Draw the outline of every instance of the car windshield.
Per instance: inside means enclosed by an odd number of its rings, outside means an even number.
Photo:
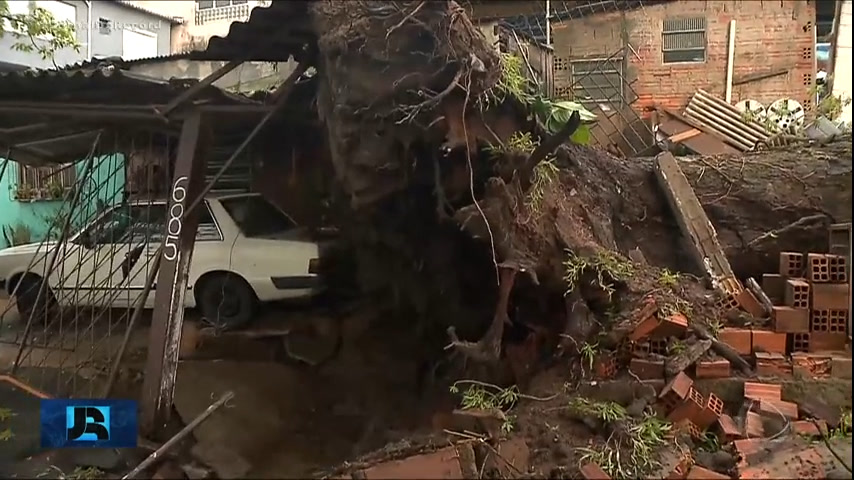
[[[267,236],[285,232],[295,227],[295,223],[287,216],[261,196],[247,196],[222,199],[221,204],[238,226],[243,234],[248,237],[254,237]]]

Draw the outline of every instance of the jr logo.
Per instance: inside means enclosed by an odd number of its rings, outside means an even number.
[[[67,406],[66,411],[67,441],[106,441],[110,439],[110,406]]]

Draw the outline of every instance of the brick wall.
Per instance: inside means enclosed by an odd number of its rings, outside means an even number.
[[[749,98],[768,104],[780,98],[791,97],[809,109],[812,105],[809,94],[814,81],[814,33],[815,5],[811,0],[757,1],[680,1],[647,7],[626,12],[616,12],[567,21],[553,26],[555,57],[555,85],[557,90],[571,80],[569,70],[562,68],[568,59],[601,58],[611,55],[627,42],[631,45],[624,57],[626,77],[638,95],[636,107],[640,112],[656,104],[682,111],[695,91],[701,88],[722,97],[725,90],[729,21],[736,20],[736,43],[733,79],[780,69],[789,69],[786,74],[733,87],[733,103]],[[663,64],[662,53],[662,31],[664,19],[670,17],[701,17],[706,17],[706,62]]]

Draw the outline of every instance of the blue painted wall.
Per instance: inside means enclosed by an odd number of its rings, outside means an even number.
[[[96,215],[98,204],[110,205],[120,202],[124,193],[125,179],[124,156],[119,154],[96,158],[87,179],[83,177],[87,162],[80,162],[75,165],[77,172],[77,184],[82,189],[81,198],[87,200],[80,204],[73,216],[75,226],[79,226]],[[45,238],[52,220],[58,217],[68,206],[57,200],[20,201],[15,199],[18,165],[10,161],[0,182],[0,228],[5,227],[13,228],[20,223],[29,227],[32,235],[31,241],[38,242]],[[8,247],[5,237],[0,233],[0,249]],[[54,236],[61,227],[54,227]]]

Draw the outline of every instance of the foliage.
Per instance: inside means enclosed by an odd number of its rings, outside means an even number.
[[[851,436],[852,432],[852,410],[847,410],[842,413],[839,423],[838,427],[834,428],[830,430],[829,435],[832,438],[842,438],[846,437]]]
[[[583,123],[570,138],[571,142],[583,145],[589,144],[591,136],[589,124],[597,119],[595,115],[579,103],[568,101],[552,101],[539,92],[525,73],[522,59],[514,54],[504,53],[501,57],[501,73],[496,86],[484,100],[488,103],[494,100],[499,103],[511,97],[530,108],[532,113],[545,127],[549,133],[556,133],[565,125],[573,112],[578,112]]]
[[[546,189],[549,185],[558,179],[559,169],[553,159],[548,159],[537,164],[533,171],[531,182],[531,186],[528,192],[527,201],[528,207],[533,211],[539,211],[545,197]]]
[[[8,408],[0,407],[0,442],[8,441],[15,437],[11,429],[12,428],[2,428],[2,424],[6,422],[12,418],[15,414],[12,410]]]
[[[518,401],[520,393],[515,385],[507,388],[501,388],[497,386],[485,383],[466,381],[456,381],[448,390],[454,394],[460,394],[460,384],[469,383],[468,387],[462,392],[461,407],[464,410],[472,409],[485,410],[496,410],[502,412],[506,419],[502,425],[502,432],[509,433],[513,428],[513,417],[508,414]]]
[[[590,271],[595,272],[597,285],[609,293],[609,296],[614,293],[615,287],[613,283],[628,280],[634,273],[634,264],[611,251],[602,250],[589,257],[576,256],[572,251],[567,251],[567,258],[564,262],[564,280],[567,285],[567,294],[576,288],[583,273]]]
[[[33,236],[30,227],[25,224],[19,222],[14,225],[9,225],[3,226],[3,236],[9,246],[15,246],[27,244],[32,242],[32,238]]]
[[[43,60],[53,60],[55,55],[58,50],[69,48],[79,51],[80,46],[77,42],[74,25],[69,21],[57,21],[48,10],[32,5],[29,12],[25,14],[10,13],[8,0],[0,0],[0,18],[12,31],[7,33],[5,28],[0,28],[0,37],[10,33],[16,38],[12,48],[17,51],[38,53]]]
[[[589,400],[580,396],[571,400],[568,406],[571,412],[578,416],[592,417],[606,424],[624,423],[625,428],[619,429],[626,433],[610,435],[605,445],[594,448],[583,448],[579,450],[583,453],[579,463],[593,462],[597,464],[612,478],[640,478],[657,465],[656,456],[656,448],[660,447],[668,441],[668,435],[672,428],[671,424],[658,418],[653,414],[647,411],[641,419],[631,417],[624,407],[614,402]]]
[[[665,268],[660,271],[658,282],[661,286],[667,288],[671,288],[677,286],[680,279],[679,273],[673,272]]]
[[[588,365],[588,369],[592,370],[598,350],[598,342],[592,344],[585,342],[581,347],[580,351],[582,358]]]

